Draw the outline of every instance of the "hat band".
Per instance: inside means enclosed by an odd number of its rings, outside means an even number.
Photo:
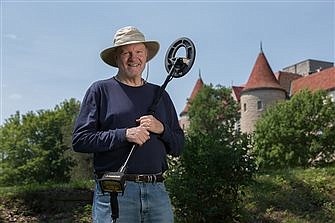
[[[120,36],[120,37],[115,39],[114,46],[118,46],[127,44],[128,43],[141,42],[145,42],[145,40],[144,36],[140,35],[136,33],[135,33],[131,35],[127,34],[129,35]]]

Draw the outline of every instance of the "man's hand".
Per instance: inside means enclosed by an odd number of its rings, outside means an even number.
[[[126,132],[126,137],[127,141],[137,144],[141,146],[142,145],[148,140],[150,139],[150,132],[154,133],[159,134],[163,133],[164,129],[164,125],[152,115],[146,115],[148,116],[143,116],[135,121],[139,122],[139,126],[127,129]]]
[[[139,124],[140,126],[153,133],[159,134],[163,133],[164,129],[164,125],[158,120],[153,116],[151,115],[145,115],[147,116],[143,116],[136,120]]]
[[[144,144],[146,141],[150,139],[150,135],[149,131],[145,128],[141,126],[137,126],[139,127],[135,127],[127,129],[126,130],[126,137],[127,141],[137,144],[140,146]]]

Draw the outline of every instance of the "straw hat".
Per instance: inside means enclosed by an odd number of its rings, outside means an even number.
[[[117,31],[114,37],[114,42],[113,40],[114,45],[111,47],[103,50],[100,54],[101,57],[104,62],[114,67],[117,67],[116,58],[116,49],[121,46],[138,43],[142,43],[146,46],[148,51],[148,55],[147,62],[153,58],[157,53],[159,49],[160,45],[157,41],[146,41],[144,35],[136,28],[131,26],[127,26],[127,27],[122,28]]]

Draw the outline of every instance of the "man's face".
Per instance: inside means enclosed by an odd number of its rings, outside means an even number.
[[[116,59],[119,70],[119,73],[126,75],[129,78],[134,78],[138,76],[141,77],[141,75],[145,67],[146,62],[147,58],[147,50],[144,44],[142,43],[135,43],[137,44],[132,44],[123,46],[119,48],[118,49],[118,55]]]

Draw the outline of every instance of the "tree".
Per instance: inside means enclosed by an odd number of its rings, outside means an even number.
[[[175,161],[171,173],[171,182],[168,184],[177,217],[183,222],[229,222],[236,218],[238,214],[239,199],[241,194],[241,188],[249,182],[255,170],[255,166],[252,159],[247,152],[251,149],[248,147],[249,141],[247,136],[240,133],[235,127],[235,125],[239,118],[238,111],[238,106],[230,95],[230,90],[220,86],[216,88],[210,85],[205,85],[191,102],[191,105],[189,110],[190,128],[187,133],[186,144],[184,151],[179,161]]]
[[[63,102],[52,110],[41,110],[36,113],[32,112],[22,115],[18,112],[5,121],[5,125],[1,126],[0,147],[1,160],[0,169],[1,173],[0,180],[0,184],[5,185],[10,185],[24,183],[29,183],[51,181],[68,181],[70,177],[69,172],[71,168],[74,164],[71,158],[63,155],[65,151],[71,149],[71,144],[68,138],[73,125],[74,118],[76,117],[79,110],[79,102],[73,99]]]
[[[335,153],[335,105],[323,90],[313,93],[307,90],[304,90],[293,96],[291,100],[279,103],[267,110],[262,117],[256,124],[254,135],[254,149],[258,164],[262,167],[270,167],[274,168],[283,167],[307,167],[313,165],[320,165],[333,160],[332,157]]]

